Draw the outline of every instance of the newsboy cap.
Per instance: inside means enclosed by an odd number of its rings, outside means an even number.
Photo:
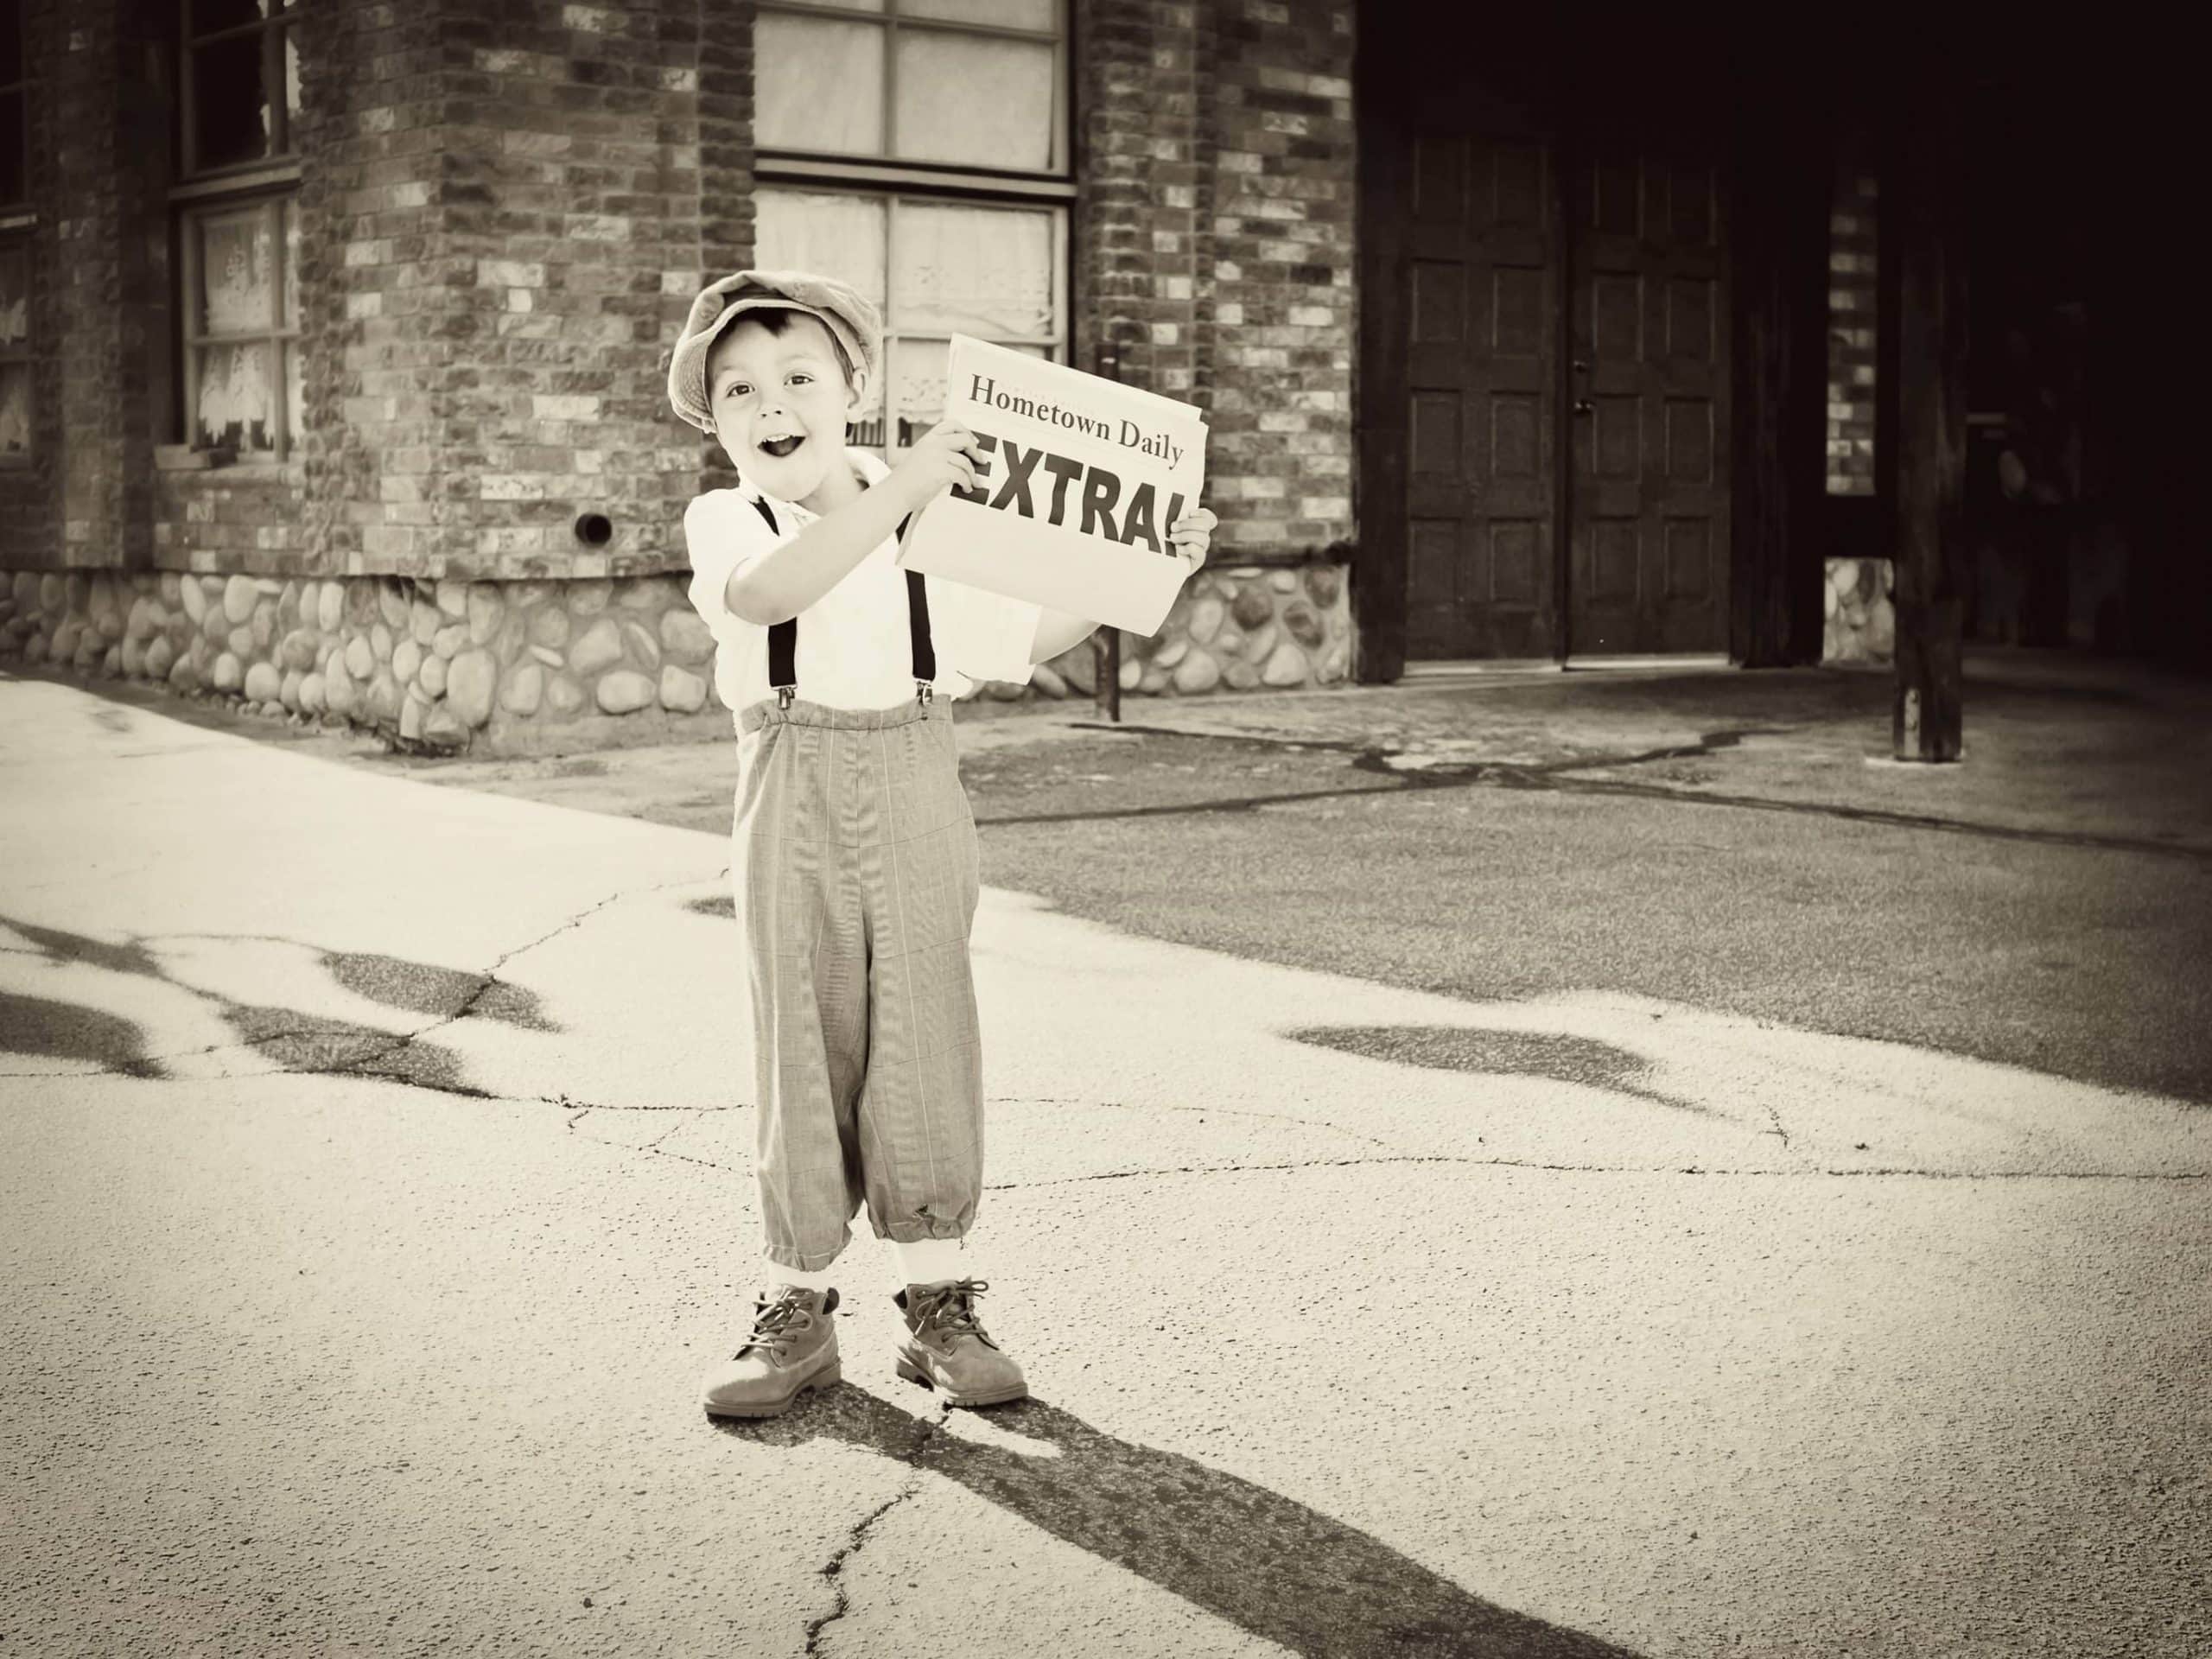
[[[806,272],[746,270],[720,279],[702,290],[693,302],[671,356],[667,390],[672,407],[684,420],[705,431],[713,428],[705,369],[713,341],[740,315],[750,310],[770,308],[796,310],[818,318],[843,348],[854,366],[874,378],[879,358],[880,321],[876,307],[844,282]]]

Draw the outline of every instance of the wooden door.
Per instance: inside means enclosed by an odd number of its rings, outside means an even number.
[[[1572,466],[1569,495],[1569,648],[1571,656],[1726,650],[1728,641],[1729,427],[1728,308],[1721,180],[1712,149],[1599,133],[1580,145],[1568,175]]]
[[[1554,650],[1558,262],[1549,146],[1532,137],[1484,137],[1455,124],[1414,130],[1406,147],[1407,226],[1398,309],[1405,330],[1404,431],[1405,657],[1414,659],[1551,656]]]

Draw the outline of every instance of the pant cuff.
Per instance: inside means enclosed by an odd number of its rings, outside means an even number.
[[[938,1220],[902,1220],[886,1224],[872,1224],[878,1237],[896,1243],[912,1243],[925,1240],[957,1241],[964,1237],[969,1228],[969,1223]]]
[[[817,1271],[830,1267],[842,1253],[842,1245],[825,1251],[803,1251],[793,1248],[770,1243],[764,1247],[763,1255],[770,1262],[777,1265],[802,1271]]]

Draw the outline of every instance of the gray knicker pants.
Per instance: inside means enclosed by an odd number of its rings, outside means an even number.
[[[875,1236],[902,1243],[964,1236],[980,1201],[982,1127],[980,1033],[968,944],[979,894],[978,837],[958,773],[950,709],[936,701],[863,711],[768,700],[741,711],[741,771],[733,837],[735,903],[743,927],[757,1082],[755,1175],[768,1258],[801,1271],[828,1267],[851,1238],[849,1224],[865,1198]]]

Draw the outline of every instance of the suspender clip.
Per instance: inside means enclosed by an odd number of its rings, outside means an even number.
[[[933,701],[934,692],[933,684],[928,681],[918,679],[916,683],[918,701],[924,706],[927,706]]]
[[[777,693],[779,709],[787,709],[795,697],[796,689],[795,685],[785,685],[775,688]]]

